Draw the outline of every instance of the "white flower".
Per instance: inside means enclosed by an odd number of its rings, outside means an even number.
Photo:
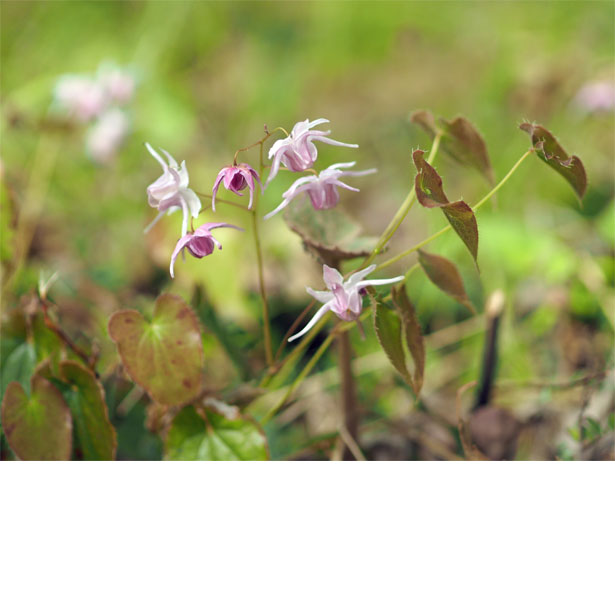
[[[62,109],[66,111],[69,117],[73,117],[82,122],[86,122],[91,120],[102,113],[107,105],[105,90],[99,82],[87,76],[67,74],[59,78],[54,90],[54,96],[57,103]]]
[[[375,269],[377,265],[372,265],[351,275],[346,282],[340,272],[333,268],[323,265],[323,278],[329,291],[317,291],[307,287],[306,291],[314,298],[323,304],[303,330],[289,338],[289,343],[304,335],[330,310],[343,320],[348,321],[356,320],[360,315],[362,308],[362,299],[361,290],[368,286],[382,285],[396,283],[403,280],[404,275],[390,279],[364,280],[364,278]]]
[[[115,108],[105,112],[92,126],[88,132],[86,140],[86,150],[93,160],[101,164],[107,163],[113,158],[124,139],[129,129],[129,119],[124,112],[119,109]]]
[[[154,182],[147,187],[148,202],[150,206],[158,209],[160,213],[146,229],[146,233],[157,222],[164,212],[173,212],[181,208],[183,213],[183,218],[181,236],[186,236],[189,215],[196,218],[201,210],[201,202],[197,195],[188,187],[189,177],[184,160],[180,167],[173,157],[167,152],[161,149],[168,161],[167,164],[162,158],[147,142],[145,147],[155,159],[159,162],[163,169],[162,175]]]
[[[269,176],[265,186],[277,175],[281,164],[291,171],[295,172],[304,171],[312,166],[317,157],[317,149],[312,141],[317,140],[333,145],[357,148],[357,144],[344,143],[328,138],[330,131],[316,131],[311,128],[324,123],[330,122],[326,119],[321,118],[311,122],[307,119],[295,124],[288,138],[278,140],[273,144],[269,152],[269,159],[273,159]]]
[[[284,200],[275,210],[266,215],[264,219],[272,217],[283,209],[297,196],[304,192],[308,194],[314,208],[320,210],[333,208],[339,201],[339,193],[337,187],[341,187],[358,193],[359,189],[350,186],[339,180],[341,175],[360,176],[375,173],[377,169],[372,169],[360,171],[341,171],[340,168],[353,167],[356,162],[332,164],[317,175],[304,176],[296,180],[286,192],[282,195]]]

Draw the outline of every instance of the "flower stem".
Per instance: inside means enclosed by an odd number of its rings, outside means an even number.
[[[411,188],[404,201],[391,221],[379,239],[375,247],[371,253],[362,264],[361,269],[369,266],[373,261],[382,251],[405,219],[416,198],[415,184],[413,183]],[[431,164],[435,158],[439,148],[441,137],[441,132],[438,132],[435,137],[432,146],[427,162]]]
[[[264,277],[262,252],[258,227],[258,218],[256,208],[251,212],[252,218],[252,224],[256,255],[260,294],[262,303],[263,317],[263,326],[264,336],[265,354],[267,366],[271,366],[273,362],[273,356],[268,305]]]
[[[355,381],[352,369],[352,350],[348,331],[337,335],[337,343],[339,358],[339,364],[341,377],[342,417],[342,424],[354,443],[358,443],[358,435],[360,415]],[[344,445],[342,460],[353,460],[355,457],[349,447]]]
[[[406,256],[418,250],[435,239],[439,237],[451,229],[451,225],[447,225],[429,237],[415,245],[384,262],[379,264],[375,270],[379,270],[397,262]],[[488,201],[510,178],[527,157],[535,151],[532,147],[521,157],[499,183],[480,200],[476,204],[473,208],[475,212]]]

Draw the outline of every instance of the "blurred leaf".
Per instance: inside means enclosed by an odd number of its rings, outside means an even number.
[[[263,433],[255,423],[238,415],[233,420],[210,410],[202,410],[200,415],[191,405],[181,410],[173,421],[168,433],[165,446],[167,460],[251,461],[268,459],[266,440]]]
[[[592,418],[588,417],[584,419],[584,438],[589,441],[592,441],[601,436],[602,430],[599,422]]]
[[[192,310],[180,297],[169,294],[163,294],[156,300],[152,322],[148,321],[136,310],[125,310],[117,312],[110,317],[108,328],[111,338],[117,345],[118,351],[123,363],[131,378],[148,392],[152,399],[164,405],[179,405],[187,402],[196,397],[200,391],[202,382],[203,354],[200,329],[197,317]]]
[[[607,422],[608,426],[611,431],[615,430],[615,413],[611,412],[608,417],[608,421]]]
[[[451,204],[443,190],[442,179],[431,165],[425,161],[423,151],[416,149],[413,153],[413,159],[418,172],[415,178],[415,190],[419,203],[428,208],[441,208],[452,227],[468,248],[476,263],[478,247],[478,229],[476,220],[473,210],[462,200]]]
[[[525,122],[520,125],[521,130],[525,131],[530,135],[532,144],[536,149],[536,153],[538,157],[563,176],[574,189],[580,201],[581,201],[587,189],[587,179],[585,169],[580,159],[574,155],[570,157],[552,134],[546,129],[539,125]]]
[[[374,237],[360,236],[361,230],[359,225],[339,209],[321,210],[314,209],[309,200],[295,200],[290,203],[284,212],[285,221],[291,230],[299,235],[306,246],[325,262],[336,262],[369,255],[378,240]]]
[[[413,385],[411,376],[406,366],[405,355],[402,343],[402,328],[400,319],[397,313],[386,306],[377,300],[373,300],[373,316],[374,326],[378,340],[389,360],[395,368],[409,385]]]
[[[580,435],[578,427],[569,427],[568,430],[569,435],[576,441],[578,442],[580,438]]]
[[[405,338],[409,351],[414,362],[413,389],[416,395],[419,395],[423,384],[425,361],[425,347],[420,325],[416,316],[415,310],[407,295],[406,290],[404,285],[400,286],[393,286],[391,293],[393,301],[401,315]]]
[[[444,292],[457,301],[466,307],[474,314],[475,310],[470,302],[466,293],[463,281],[455,265],[446,258],[419,250],[419,263],[431,281]]]
[[[443,148],[459,161],[463,164],[473,167],[479,171],[487,180],[492,186],[495,182],[494,175],[488,154],[486,144],[483,138],[473,125],[466,119],[462,117],[458,117],[450,121],[441,118],[439,120],[447,134],[443,138]]]
[[[23,388],[28,386],[36,365],[36,353],[33,345],[28,342],[25,342],[18,346],[11,352],[1,370],[0,393],[0,403],[2,402],[2,398],[10,382],[18,382]]]
[[[411,115],[411,121],[424,129],[433,140],[439,131],[441,135],[441,147],[450,155],[461,164],[475,168],[485,177],[490,184],[494,184],[495,180],[487,150],[485,141],[473,125],[466,119],[461,116],[449,121],[439,118],[440,127],[431,112],[424,110],[418,110]]]
[[[70,411],[58,389],[44,377],[35,374],[31,381],[31,392],[29,396],[18,382],[11,382],[8,387],[2,405],[2,423],[7,440],[11,448],[21,460],[69,460],[71,456],[72,422]]]
[[[63,380],[68,384],[63,393],[70,408],[73,417],[77,440],[85,460],[114,460],[117,447],[117,439],[115,430],[110,422],[107,408],[104,397],[103,387],[90,370],[77,362],[65,361],[60,363],[60,373]]]

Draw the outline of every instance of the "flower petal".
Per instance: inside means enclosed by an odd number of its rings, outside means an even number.
[[[168,169],[168,164],[164,162],[162,158],[153,148],[147,141],[145,144],[146,148],[151,155],[156,159],[165,171]]]
[[[288,342],[291,342],[309,332],[324,315],[330,310],[331,306],[331,301],[323,305],[316,313],[314,316],[302,331],[294,335],[288,339]]]
[[[323,267],[323,278],[327,286],[330,290],[334,290],[334,285],[343,285],[343,277],[340,272],[335,269],[324,264]]]
[[[370,286],[374,286],[392,284],[402,281],[406,278],[402,275],[394,278],[388,279],[365,280],[358,283],[353,286],[357,289],[360,289],[364,287]]]
[[[318,291],[313,289],[307,286],[306,288],[307,293],[313,297],[313,298],[322,303],[327,303],[333,299],[333,294],[328,291]]]
[[[174,263],[182,249],[190,242],[192,238],[192,234],[187,234],[182,237],[178,241],[173,252],[171,257],[170,268],[170,276],[174,279]]]
[[[373,264],[363,269],[352,274],[344,284],[347,289],[354,287],[357,283],[361,281],[368,275],[376,269],[376,265]]]

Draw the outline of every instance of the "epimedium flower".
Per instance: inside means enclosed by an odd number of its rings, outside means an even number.
[[[227,223],[206,223],[197,228],[194,232],[184,234],[177,243],[171,257],[170,270],[171,277],[174,278],[174,264],[180,252],[185,248],[195,257],[200,259],[211,254],[216,246],[220,249],[222,249],[220,242],[213,237],[211,230],[216,228],[227,227],[236,229],[240,231],[245,231],[241,228]]]
[[[105,164],[112,160],[123,141],[130,128],[130,120],[122,110],[115,108],[116,109],[107,110],[91,127],[86,138],[86,148],[87,152],[94,161],[100,164]]]
[[[239,196],[243,196],[242,190],[248,186],[250,193],[250,198],[248,208],[252,209],[255,180],[262,186],[259,176],[255,170],[249,165],[244,163],[242,164],[225,167],[220,171],[215,181],[212,193],[212,209],[215,213],[215,201],[217,192],[220,184],[223,183],[225,188]]]
[[[265,186],[277,175],[280,165],[284,165],[289,170],[295,172],[303,171],[311,167],[317,158],[317,149],[313,142],[317,140],[332,145],[358,148],[357,144],[344,143],[327,137],[331,131],[325,131],[313,130],[314,127],[330,121],[322,117],[311,122],[307,119],[295,124],[287,138],[277,140],[272,146],[269,152],[269,159],[273,159],[269,176]]]
[[[57,104],[66,112],[69,117],[74,118],[80,122],[87,122],[98,116],[103,112],[107,105],[107,100],[104,88],[98,81],[88,76],[82,75],[66,74],[59,78],[54,89],[54,97]]]
[[[365,280],[365,277],[375,270],[376,265],[372,265],[353,274],[345,281],[338,270],[323,264],[323,279],[329,291],[317,291],[307,287],[307,293],[323,304],[303,330],[287,339],[291,342],[307,333],[328,311],[332,311],[341,319],[347,321],[357,320],[362,309],[362,291],[365,287],[396,283],[403,280],[404,276],[386,279]]]
[[[356,192],[360,190],[341,181],[339,176],[361,176],[375,173],[377,169],[372,169],[360,171],[342,171],[341,168],[353,167],[355,162],[333,164],[316,175],[305,176],[296,180],[286,192],[282,195],[284,199],[276,209],[265,216],[264,220],[270,218],[286,207],[296,197],[304,192],[308,195],[314,208],[320,210],[333,208],[339,201],[338,187]]]
[[[156,223],[165,212],[171,213],[179,209],[183,212],[182,230],[181,235],[186,236],[189,216],[197,217],[201,208],[201,202],[195,192],[188,187],[189,181],[189,175],[184,160],[180,167],[175,160],[167,151],[161,150],[167,159],[168,163],[152,148],[150,144],[146,142],[146,148],[155,159],[159,162],[163,169],[162,175],[154,182],[147,187],[148,204],[161,212],[146,229],[146,233]]]

